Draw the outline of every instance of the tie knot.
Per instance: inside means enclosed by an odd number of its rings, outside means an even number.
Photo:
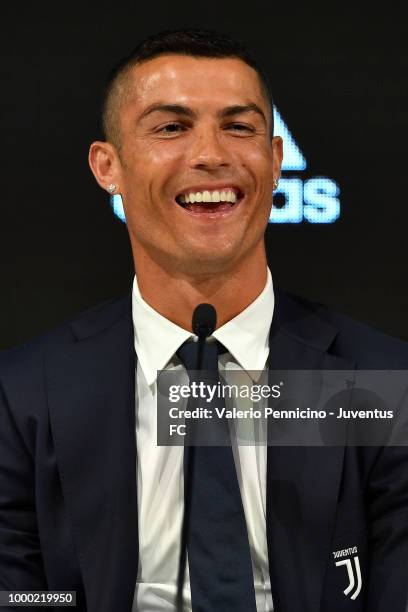
[[[226,351],[225,347],[217,340],[212,342],[206,342],[204,346],[203,353],[202,364],[201,369],[208,371],[218,372],[218,356]],[[187,371],[192,370],[196,370],[197,366],[198,349],[199,343],[192,340],[188,340],[182,344],[176,353],[180,360],[183,364]]]

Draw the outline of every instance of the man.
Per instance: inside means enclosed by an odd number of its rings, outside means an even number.
[[[272,105],[265,77],[247,52],[229,38],[201,31],[162,33],[145,41],[114,72],[106,93],[103,120],[106,140],[91,144],[89,163],[100,186],[123,199],[136,273],[131,295],[97,307],[51,333],[3,355],[0,370],[0,588],[4,590],[76,590],[77,609],[92,612],[175,609],[184,499],[183,448],[156,446],[157,370],[187,368],[182,347],[191,347],[193,311],[199,303],[211,303],[217,311],[217,327],[205,348],[220,347],[220,370],[230,364],[244,370],[260,370],[267,365],[281,369],[407,369],[408,347],[341,316],[274,290],[265,257],[264,235],[282,160],[282,139],[273,136]],[[406,564],[408,556],[408,453],[405,447],[340,447],[241,447],[234,455],[235,468],[224,487],[220,483],[232,464],[226,451],[217,474],[204,472],[212,460],[211,449],[193,473],[192,490],[199,490],[203,480],[220,493],[216,500],[224,518],[218,526],[193,504],[184,593],[185,609],[310,612],[406,610]],[[210,537],[232,526],[234,536],[209,559],[200,553],[200,530]],[[337,566],[334,551],[343,551],[345,564]]]

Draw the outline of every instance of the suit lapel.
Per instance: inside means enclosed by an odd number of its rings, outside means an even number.
[[[136,483],[135,400],[135,364],[130,295],[126,298],[76,321],[71,327],[75,337],[61,349],[51,351],[47,357],[46,370],[51,424],[64,495],[73,526],[74,538],[85,587],[88,612],[107,612],[115,609],[131,610],[138,567],[138,539]]]
[[[267,534],[271,583],[275,608],[280,612],[315,612],[319,610],[324,576],[328,558],[344,455],[344,446],[329,447],[293,446],[269,446],[267,453]],[[302,309],[297,301],[278,291],[275,296],[276,300],[271,330],[269,366],[271,370],[353,369],[354,365],[351,361],[331,355],[327,352],[338,331],[310,310]]]

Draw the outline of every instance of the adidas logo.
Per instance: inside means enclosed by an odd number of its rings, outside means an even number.
[[[300,223],[304,221],[311,223],[333,223],[340,217],[339,187],[336,182],[329,178],[322,176],[303,179],[301,175],[307,168],[306,160],[275,105],[274,110],[274,134],[283,137],[283,154],[282,175],[275,196],[270,218],[270,223]]]

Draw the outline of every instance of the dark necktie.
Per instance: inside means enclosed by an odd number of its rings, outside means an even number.
[[[246,523],[231,444],[224,446],[194,446],[194,457],[190,496],[189,517],[187,535],[187,545],[193,612],[256,612],[256,605],[253,574]],[[205,382],[215,384],[219,381],[218,366],[218,355],[224,348],[219,342],[205,344],[203,356],[202,371],[206,374]],[[176,353],[188,371],[194,370],[196,366],[198,342],[186,341]],[[225,406],[224,399],[214,399],[213,404],[205,403],[206,407],[214,410],[214,406],[220,408]],[[184,456],[185,468],[191,458],[189,446],[185,446]],[[224,432],[228,431],[226,420],[217,424]],[[195,407],[198,401],[190,398],[188,409]],[[184,489],[188,490],[187,482]]]

